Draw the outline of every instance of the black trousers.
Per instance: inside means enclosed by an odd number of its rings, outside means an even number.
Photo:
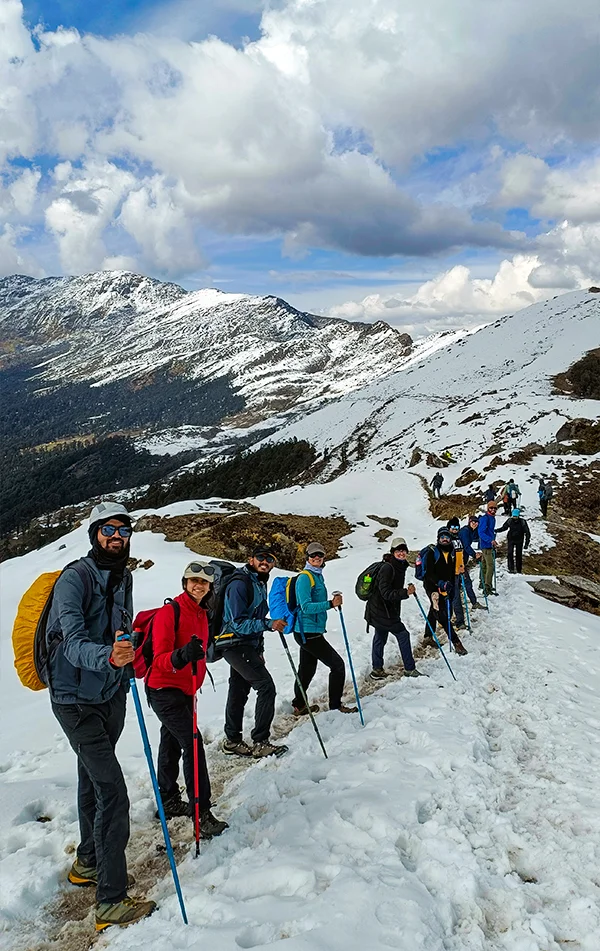
[[[539,504],[540,504],[540,508],[543,518],[547,517],[548,503],[549,500],[545,499],[540,499]]]
[[[158,783],[164,803],[179,793],[178,779],[180,758],[183,754],[183,770],[189,804],[193,804],[195,798],[193,727],[193,698],[177,688],[147,688],[148,702],[161,723],[161,736],[158,757]],[[200,810],[209,809],[211,804],[211,789],[202,737],[198,733],[198,782]]]
[[[514,573],[512,572],[522,573],[523,540],[518,541],[514,541],[508,540],[507,560],[509,572]]]
[[[430,596],[430,606],[427,618],[432,630],[436,631],[436,624],[439,623],[445,631],[449,639],[455,640],[457,636],[451,621],[453,595],[453,591],[451,591],[444,597],[441,593],[439,596],[439,610],[436,611]],[[428,624],[425,633],[431,638],[432,634]],[[450,615],[448,612],[448,602],[450,605]]]
[[[343,659],[332,646],[328,643],[323,635],[307,636],[304,644],[299,634],[294,634],[295,640],[300,646],[300,654],[298,670],[298,677],[306,693],[315,674],[318,662],[321,662],[330,669],[328,689],[330,709],[340,709],[345,680],[345,667]],[[304,707],[304,701],[296,682],[293,705],[299,708]]]
[[[265,665],[262,649],[252,646],[239,645],[225,650],[222,655],[231,668],[225,718],[225,734],[230,741],[240,741],[243,737],[243,719],[245,706],[252,688],[257,694],[255,713],[255,724],[251,734],[252,740],[256,743],[265,741],[269,739],[271,725],[274,717],[276,690],[275,684]]]
[[[81,840],[77,850],[78,859],[83,866],[97,869],[98,880],[96,898],[98,902],[117,903],[127,896],[127,872],[125,852],[129,837],[129,802],[125,781],[115,754],[115,747],[124,726],[126,703],[125,687],[120,687],[116,694],[107,702],[100,704],[59,704],[52,702],[52,709],[78,759],[78,809]]]

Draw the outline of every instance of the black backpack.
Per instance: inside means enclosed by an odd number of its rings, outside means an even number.
[[[206,653],[206,663],[214,663],[222,658],[223,645],[219,645],[218,640],[222,630],[225,594],[231,581],[242,579],[246,585],[249,601],[253,595],[253,589],[252,580],[247,572],[226,561],[217,559],[209,562],[210,566],[215,569],[215,574],[211,600],[207,606],[209,630],[209,635]],[[229,646],[232,640],[227,640]]]
[[[384,562],[380,561],[370,565],[363,571],[358,576],[355,586],[355,592],[360,601],[368,601],[374,592],[376,578]]]

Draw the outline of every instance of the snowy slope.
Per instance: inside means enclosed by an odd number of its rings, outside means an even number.
[[[600,751],[595,730],[599,721],[600,619],[550,604],[535,596],[522,578],[509,580],[500,569],[498,597],[489,616],[479,613],[466,658],[452,660],[459,680],[455,684],[439,660],[418,663],[429,679],[394,681],[364,699],[365,729],[356,717],[323,712],[318,719],[330,756],[325,761],[307,722],[289,735],[290,753],[280,761],[253,764],[226,785],[217,810],[231,822],[228,833],[204,846],[199,861],[189,852],[179,866],[191,924],[182,926],[170,877],[160,880],[151,894],[161,905],[153,918],[123,932],[106,932],[97,946],[157,951],[161,948],[226,950],[280,945],[292,951],[352,951],[397,948],[403,951],[597,951],[600,917],[597,859],[600,848]],[[76,835],[74,758],[48,708],[48,697],[23,691],[10,666],[9,632],[19,595],[39,572],[60,566],[87,548],[84,527],[45,549],[1,565],[1,699],[4,722],[11,721],[0,742],[0,875],[4,949],[35,951],[45,946],[49,917],[42,905],[60,892]],[[365,632],[361,605],[351,594],[356,573],[383,550],[375,541],[369,512],[396,516],[411,547],[431,540],[435,527],[418,480],[407,472],[351,472],[332,483],[288,490],[255,500],[266,510],[321,514],[340,511],[357,523],[338,559],[325,568],[328,586],[346,591],[345,612],[359,678],[368,671],[370,638]],[[134,555],[155,561],[153,568],[135,573],[136,608],[143,609],[178,591],[180,571],[190,555],[183,546],[147,532],[134,536]],[[141,746],[131,707],[119,749],[132,799],[132,857],[138,842],[160,842]],[[227,668],[218,663],[216,695],[207,686],[200,699],[200,718],[214,776],[221,767],[216,745],[221,735]],[[267,637],[267,662],[278,683],[278,715],[290,709],[291,675],[277,638]],[[70,926],[53,949],[88,948],[90,919]],[[416,643],[423,625],[413,600],[402,611]],[[332,617],[329,634],[337,649],[344,651],[338,622]],[[544,539],[540,523],[532,522],[534,545]],[[314,684],[314,696],[326,686],[322,668]],[[147,717],[156,750],[156,719]],[[387,646],[389,663],[396,659],[396,645]],[[189,503],[180,503],[169,511],[183,513]],[[52,818],[48,823],[34,821],[40,813]]]
[[[381,381],[353,392],[279,432],[279,439],[308,438],[320,448],[333,452],[331,469],[338,463],[335,450],[345,443],[349,462],[360,471],[391,464],[395,467],[408,467],[413,449],[418,446],[424,453],[450,451],[455,463],[443,472],[447,489],[465,468],[475,468],[483,477],[469,490],[497,477],[520,476],[519,467],[502,467],[483,476],[483,470],[491,461],[486,454],[506,456],[534,442],[543,446],[554,440],[557,431],[567,419],[579,417],[598,419],[598,402],[554,394],[551,377],[567,368],[588,351],[600,346],[600,299],[580,290],[528,308],[478,330]],[[413,470],[432,476],[423,463]],[[521,476],[529,478],[530,470],[524,466]],[[541,466],[550,465],[547,459],[537,459]]]
[[[411,339],[383,322],[368,324],[325,318],[301,313],[279,298],[229,294],[211,288],[194,292],[129,273],[117,271],[39,281],[17,275],[0,281],[0,334],[5,341],[20,341],[19,358],[38,365],[40,384],[85,381],[99,384],[114,380],[141,380],[147,385],[156,371],[167,368],[172,375],[207,382],[228,376],[235,391],[243,395],[247,404],[263,417],[295,404],[346,393],[403,365],[410,350]]]

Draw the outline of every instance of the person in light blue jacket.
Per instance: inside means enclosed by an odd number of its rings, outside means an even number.
[[[297,611],[294,627],[294,637],[300,648],[298,675],[305,694],[316,672],[317,664],[321,660],[330,670],[329,681],[329,709],[347,713],[357,712],[357,708],[348,706],[341,702],[345,681],[345,665],[343,659],[324,637],[327,621],[327,612],[342,605],[343,599],[339,593],[329,598],[323,575],[325,560],[325,550],[319,542],[311,542],[307,547],[307,561],[304,569],[297,577],[295,587]],[[300,717],[309,713],[297,682],[292,703],[294,715]],[[311,705],[310,710],[314,712],[318,711],[318,705]]]

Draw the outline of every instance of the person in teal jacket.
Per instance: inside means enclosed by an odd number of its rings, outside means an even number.
[[[297,609],[294,631],[295,640],[300,646],[298,677],[306,694],[320,661],[330,668],[329,683],[329,709],[347,713],[357,712],[357,708],[347,706],[341,702],[345,681],[345,665],[343,659],[324,637],[328,611],[341,606],[343,599],[341,593],[329,598],[323,576],[323,569],[325,562],[325,550],[319,542],[311,542],[307,547],[307,560],[304,570],[297,576],[295,589]],[[292,704],[295,717],[307,715],[308,711],[297,682]],[[311,705],[311,711],[318,712],[318,705]]]

